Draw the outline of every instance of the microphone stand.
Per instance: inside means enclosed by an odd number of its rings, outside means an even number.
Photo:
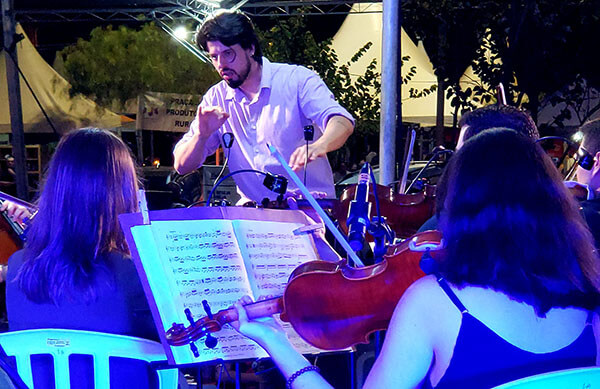
[[[382,216],[380,212],[379,201],[377,195],[377,183],[372,168],[370,168],[370,174],[373,184],[376,206],[377,216],[374,216],[368,225],[367,231],[374,239],[374,247],[373,251],[374,257],[374,263],[378,263],[382,261],[384,256],[387,251],[389,245],[393,243],[395,238],[395,233],[387,223],[386,221],[386,217]]]
[[[306,125],[303,130],[304,134],[304,138],[306,142],[306,157],[304,165],[303,174],[304,172],[304,185],[306,185],[307,173],[307,169],[309,154],[309,141],[312,141],[314,138],[314,126],[310,125]]]
[[[452,154],[453,152],[452,150],[448,150],[444,148],[441,146],[439,146],[439,149],[435,151],[431,157],[422,169],[420,169],[418,173],[412,181],[411,183],[406,190],[406,191],[400,193],[408,193],[413,186],[418,180],[425,171],[430,165],[439,155],[444,154]]]

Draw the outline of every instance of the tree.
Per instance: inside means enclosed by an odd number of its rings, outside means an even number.
[[[475,88],[473,100],[477,102],[488,100],[494,94],[493,87],[501,82],[506,86],[509,103],[527,108],[539,126],[563,126],[563,122],[572,118],[581,124],[600,107],[591,107],[585,103],[594,85],[598,85],[599,76],[589,65],[594,57],[595,36],[600,33],[599,18],[599,5],[598,1],[560,0],[533,1],[529,0],[513,0],[505,7],[498,6],[489,12],[497,16],[491,18],[481,46],[477,53],[472,67],[483,83]],[[548,105],[555,107],[559,104],[562,108],[549,123],[538,123],[538,112]]]
[[[371,49],[372,43],[368,43],[358,50],[347,63],[340,63],[338,56],[332,48],[330,39],[318,42],[308,28],[303,14],[285,19],[279,18],[274,19],[275,24],[270,28],[258,33],[265,56],[274,61],[304,65],[316,71],[322,78],[337,99],[356,119],[355,134],[351,136],[342,150],[329,156],[334,166],[340,162],[359,162],[369,144],[375,149],[378,147],[378,138],[380,122],[380,105],[381,77],[377,70],[377,61],[373,59],[361,75],[355,75],[350,72],[351,66],[355,63]],[[411,59],[406,56],[401,59],[407,67],[402,76],[402,81],[407,84],[417,72],[415,65],[408,67]],[[409,93],[410,98],[419,98],[435,91],[435,86],[421,90],[411,89]]]
[[[564,109],[556,116],[551,124],[559,126],[573,115],[581,121],[586,119],[600,107],[586,107],[583,103],[593,87],[600,87],[595,57],[596,38],[600,32],[600,2],[596,0],[512,0],[504,2],[492,1],[437,1],[403,0],[403,9],[407,28],[423,41],[426,49],[430,55],[438,76],[443,75],[449,80],[448,95],[453,97],[452,105],[466,109],[491,102],[495,99],[495,88],[501,81],[506,88],[508,103],[527,108],[537,122],[537,114],[544,106],[561,104]],[[478,85],[463,90],[458,83],[459,71],[464,70],[471,60],[474,72],[482,82]],[[476,43],[475,49],[470,56],[469,51],[473,49],[474,38]],[[448,68],[448,63],[457,65]]]
[[[485,13],[487,1],[481,1],[476,4],[467,0],[440,1],[436,0],[403,0],[402,4],[403,18],[403,26],[409,34],[422,41],[433,65],[438,81],[437,129],[436,133],[437,143],[441,144],[443,131],[444,95],[447,90],[449,95],[456,95],[451,104],[455,107],[455,122],[459,109],[468,107],[463,99],[456,97],[459,93],[471,94],[468,90],[463,92],[459,85],[460,78],[471,62],[475,52],[479,46],[480,37],[478,33],[485,24]]]
[[[105,28],[98,27],[92,31],[89,40],[79,39],[76,44],[68,47],[57,54],[63,58],[67,79],[72,85],[71,94],[85,94],[102,106],[109,107],[116,102],[121,105],[143,92],[148,91],[193,94],[202,94],[220,78],[212,66],[199,61],[196,57],[174,41],[153,23],[148,23],[137,30],[123,26],[114,29],[110,26]]]
[[[308,28],[303,14],[284,19],[280,18],[274,18],[275,24],[269,29],[262,31],[258,30],[259,39],[265,56],[274,61],[279,62],[299,64],[312,69],[319,74],[341,105],[353,115],[356,121],[355,134],[348,139],[344,148],[330,154],[330,158],[334,167],[341,162],[358,162],[366,143],[379,132],[380,105],[380,75],[376,70],[376,60],[371,61],[363,75],[355,76],[350,73],[350,66],[354,63],[369,50],[372,44],[368,43],[363,47],[346,63],[340,64],[336,53],[331,47],[331,39],[318,42]]]

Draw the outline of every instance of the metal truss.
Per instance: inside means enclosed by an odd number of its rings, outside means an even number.
[[[173,0],[171,4],[160,7],[126,7],[122,8],[62,9],[15,9],[15,15],[17,20],[24,23],[53,23],[76,22],[143,22],[151,20],[179,21],[192,19],[201,23],[207,15],[219,8],[240,9],[252,16],[289,15],[297,14],[302,10],[303,15],[315,15],[381,12],[381,8],[375,7],[370,3],[382,1],[349,0],[345,1],[337,0],[287,0],[275,1],[223,0]]]
[[[242,10],[248,14],[255,17],[259,16],[284,15],[292,15],[297,14],[302,10],[302,15],[319,15],[348,14],[375,13],[381,13],[381,7],[376,7],[371,3],[381,3],[381,0],[361,1],[320,0],[297,0],[293,1],[261,1],[248,3],[242,7]]]
[[[76,22],[133,22],[135,21],[144,22],[157,19],[162,20],[186,20],[193,19],[201,22],[207,14],[214,10],[213,8],[190,8],[178,5],[174,6],[150,8],[97,9],[62,9],[44,10],[40,9],[30,10],[15,10],[15,16],[18,21],[24,23],[53,23]]]

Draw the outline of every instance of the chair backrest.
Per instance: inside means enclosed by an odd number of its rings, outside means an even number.
[[[73,354],[91,355],[93,359],[94,385],[95,389],[110,389],[109,357],[129,358],[148,362],[167,361],[162,345],[153,341],[127,336],[87,331],[58,329],[36,329],[1,333],[0,338],[0,343],[8,356],[15,356],[17,368],[19,374],[28,387],[33,388],[33,381],[32,366],[30,356],[40,354],[48,354],[52,356],[53,360],[55,384],[55,389],[70,389],[69,356]],[[175,369],[157,370],[159,387],[163,389],[177,389],[177,382],[178,372],[176,368]]]
[[[564,370],[546,373],[528,377],[517,380],[498,386],[493,389],[546,389],[550,388],[573,389],[589,389],[600,388],[600,367],[590,367],[586,368],[580,368]]]

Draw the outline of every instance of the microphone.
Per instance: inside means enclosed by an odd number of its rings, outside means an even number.
[[[366,229],[369,223],[370,204],[368,200],[370,178],[369,173],[370,168],[369,163],[365,163],[360,172],[355,194],[355,199],[350,203],[347,220],[348,230],[348,241],[351,248],[356,252],[362,250]]]

